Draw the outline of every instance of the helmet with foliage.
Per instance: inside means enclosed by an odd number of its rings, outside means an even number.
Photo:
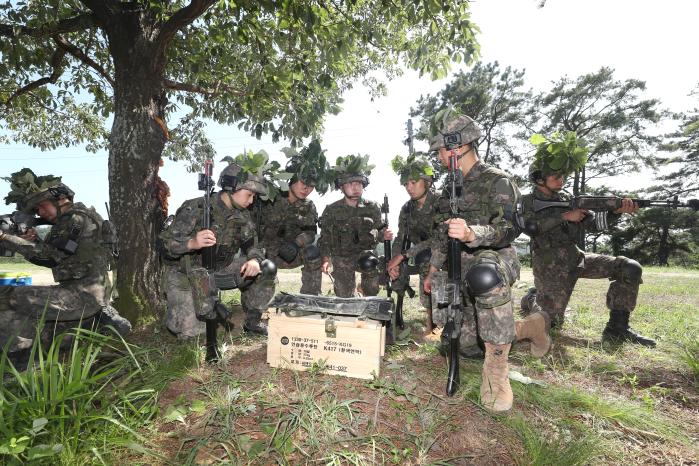
[[[326,193],[333,179],[333,175],[325,156],[325,150],[321,149],[320,143],[317,139],[310,142],[308,146],[298,151],[293,148],[283,148],[282,151],[289,160],[285,168],[285,172],[293,174],[289,182],[290,185],[299,180],[303,181],[307,185],[315,187],[316,191],[322,194]]]
[[[532,135],[529,140],[536,148],[534,159],[529,168],[528,178],[533,183],[537,183],[543,180],[548,176],[555,175],[567,176],[583,168],[587,160],[588,149],[582,145],[575,132],[569,131],[564,133],[555,132],[549,137],[538,134]]]
[[[421,179],[431,183],[434,179],[434,171],[432,166],[429,161],[422,157],[413,154],[404,159],[400,156],[396,156],[391,162],[392,169],[400,178],[401,184],[404,185],[410,180],[417,181]]]
[[[269,162],[269,155],[263,151],[256,153],[248,151],[238,155],[234,158],[229,156],[224,157],[221,161],[225,161],[230,164],[220,173],[218,184],[222,190],[234,192],[244,188],[258,194],[265,200],[273,200],[278,193],[282,184],[286,186],[284,179],[288,178],[285,173],[279,171],[281,165],[275,161]]]
[[[335,189],[339,189],[344,184],[360,180],[365,188],[369,183],[368,177],[375,166],[368,163],[369,159],[368,155],[351,155],[337,157],[335,166],[333,168],[335,183]]]
[[[61,177],[57,177],[52,175],[38,176],[29,168],[23,168],[18,172],[12,173],[10,177],[2,177],[11,184],[10,191],[5,198],[6,204],[16,203],[17,209],[27,212],[33,212],[40,203],[46,200],[56,202],[63,198],[73,201],[74,192],[66,185],[61,182]]]
[[[468,116],[462,115],[452,107],[448,107],[436,113],[430,122],[429,133],[430,150],[436,151],[443,147],[452,148],[459,147],[471,143],[477,143],[482,134],[481,130],[477,122]]]

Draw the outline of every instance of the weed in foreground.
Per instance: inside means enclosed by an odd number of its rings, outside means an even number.
[[[680,348],[679,357],[689,368],[695,379],[699,379],[699,337],[695,337],[692,339],[688,339],[684,342],[680,344]]]
[[[0,375],[3,379],[0,395],[0,458],[10,464],[23,464],[27,462],[44,462],[48,464],[85,464],[97,460],[104,463],[103,458],[127,445],[146,452],[145,439],[134,430],[149,421],[155,412],[155,392],[149,389],[133,388],[132,381],[143,370],[137,359],[138,350],[119,337],[109,336],[80,328],[56,337],[46,351],[42,347],[40,335],[43,325],[39,325],[30,353],[28,367],[24,372],[18,371],[4,351],[0,360]],[[60,353],[61,344],[69,336],[73,338],[70,350],[65,356]]]

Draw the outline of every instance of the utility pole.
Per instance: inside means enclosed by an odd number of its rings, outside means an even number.
[[[413,137],[413,126],[412,121],[410,118],[407,122],[407,127],[408,137],[406,141],[406,142],[408,146],[409,156],[414,154]]]

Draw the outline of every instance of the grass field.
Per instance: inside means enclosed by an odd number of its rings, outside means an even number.
[[[581,280],[573,296],[564,330],[555,337],[553,351],[541,360],[530,357],[525,344],[515,346],[510,356],[511,368],[529,378],[535,383],[512,382],[516,405],[508,415],[490,415],[477,404],[481,361],[465,361],[461,366],[461,389],[452,399],[444,396],[446,365],[433,343],[423,340],[422,320],[416,300],[406,301],[406,317],[412,331],[387,351],[380,377],[367,381],[325,375],[319,369],[304,373],[272,369],[265,364],[265,339],[244,336],[236,329],[224,336],[224,359],[216,366],[203,365],[201,349],[194,343],[180,344],[157,324],[138,330],[130,339],[133,356],[128,363],[131,369],[138,362],[137,374],[123,382],[117,378],[110,387],[125,394],[146,392],[154,394],[109,414],[129,429],[108,429],[84,451],[67,448],[47,458],[47,464],[481,464],[561,465],[585,464],[697,464],[699,431],[699,272],[676,269],[645,268],[638,307],[631,320],[637,330],[658,339],[658,348],[648,349],[630,345],[611,347],[599,342],[607,316],[605,304],[606,280]],[[525,270],[514,290],[516,304],[532,281],[530,271]],[[279,289],[296,292],[298,275],[284,273]],[[235,303],[238,296],[233,292],[225,297]]]

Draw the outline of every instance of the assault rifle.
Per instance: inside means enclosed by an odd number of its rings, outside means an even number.
[[[0,232],[13,235],[20,236],[26,234],[31,229],[40,225],[50,225],[51,223],[41,218],[22,211],[16,211],[10,214],[0,215]],[[14,252],[8,250],[0,245],[0,256],[5,257],[10,257],[14,256]]]
[[[441,336],[448,341],[448,377],[446,390],[447,396],[453,396],[459,388],[460,381],[459,372],[459,341],[463,316],[463,308],[461,298],[461,244],[459,239],[448,237],[447,264],[447,278],[443,292],[437,300],[438,306],[447,307],[447,319]],[[449,158],[449,169],[447,181],[450,201],[450,219],[458,218],[458,208],[457,204],[463,185],[463,174],[457,164],[457,158],[455,149],[461,145],[460,137],[456,138],[452,134],[444,135],[446,148],[451,151]],[[455,136],[461,136],[457,132]]]
[[[198,185],[198,189],[204,191],[204,200],[203,229],[211,229],[211,197],[214,187],[212,176],[213,164],[213,160],[207,160],[204,162],[203,173],[199,173]],[[220,359],[220,355],[217,343],[217,329],[218,319],[209,319],[205,319],[206,331],[206,353],[205,360],[208,362],[215,362]],[[202,266],[212,273],[215,268],[215,252],[214,247],[202,248]]]
[[[387,297],[391,300],[392,290],[392,286],[390,277],[388,271],[388,264],[390,259],[391,249],[391,240],[384,239],[384,270],[386,285]],[[382,206],[381,207],[381,212],[384,216],[384,228],[388,228],[389,223],[388,222],[389,204],[387,194],[385,194]],[[399,314],[397,309],[396,314],[396,325],[403,330],[404,326],[402,312]]]
[[[398,279],[394,282],[393,287],[397,294],[396,307],[396,322],[399,323],[399,315],[400,317],[400,328],[404,329],[403,316],[403,307],[404,297],[406,292],[410,298],[414,298],[416,294],[414,290],[410,285],[410,276],[408,268],[407,260],[403,260],[400,265],[400,274]],[[404,233],[401,243],[401,254],[404,254],[410,248],[411,242],[409,238],[409,227],[406,223],[406,230]]]
[[[533,199],[533,208],[535,213],[545,209],[555,207],[560,207],[572,209],[580,209],[599,212],[608,211],[614,211],[618,209],[622,206],[622,198],[614,196],[596,196],[583,195],[575,197],[569,201],[548,201],[537,199]],[[631,200],[637,205],[642,208],[652,207],[669,208],[690,208],[699,212],[699,199],[691,199],[686,202],[679,202],[677,195],[671,199],[663,200],[631,198]]]

